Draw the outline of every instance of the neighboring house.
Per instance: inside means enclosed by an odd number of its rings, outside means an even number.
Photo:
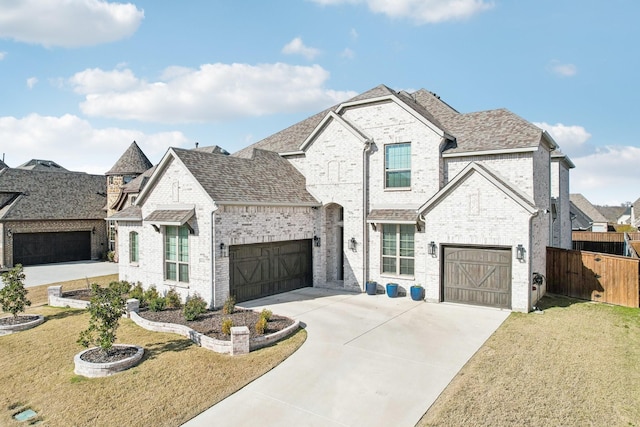
[[[306,286],[362,291],[366,282],[397,283],[406,290],[413,284],[424,285],[427,300],[484,305],[528,312],[545,290],[532,292],[531,279],[537,273],[545,273],[547,245],[566,243],[569,231],[568,174],[573,165],[567,157],[556,151],[558,146],[547,133],[505,109],[460,114],[429,91],[397,92],[381,85],[271,136],[231,156],[171,148],[165,155],[132,205],[111,217],[118,226],[121,278],[165,291],[173,287],[185,297],[198,292],[212,307],[219,307],[232,294],[239,302]],[[552,193],[555,201],[555,222],[552,216]]]
[[[636,214],[640,208],[640,199],[638,199],[634,202],[625,204],[620,206],[604,206],[596,205],[596,207],[608,220],[610,224],[625,225],[630,225],[636,228],[640,227],[640,219]]]
[[[576,193],[574,194],[570,194],[571,214],[571,218],[572,230],[577,231],[608,232],[608,219],[593,205],[581,194]]]
[[[105,251],[106,231],[104,220],[105,213],[106,189],[104,177],[77,172],[70,172],[53,162],[44,160],[32,160],[17,168],[9,168],[2,164],[0,174],[0,265],[10,267],[18,263],[26,265],[102,258]]]
[[[575,166],[569,158],[559,150],[554,150],[551,154],[551,205],[552,227],[552,236],[550,246],[568,249],[572,249],[572,230],[570,209],[571,210],[569,197],[566,196],[569,192],[569,181],[570,169],[575,168]]]

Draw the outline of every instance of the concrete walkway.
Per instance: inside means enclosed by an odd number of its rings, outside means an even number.
[[[59,283],[63,281],[88,278],[118,273],[118,264],[114,263],[97,261],[78,261],[74,262],[60,263],[29,266],[24,266],[25,280],[25,287]]]
[[[415,302],[408,298],[391,299],[384,295],[351,294],[314,288],[307,288],[242,304],[255,309],[269,308],[275,313],[299,319],[306,325],[308,338],[300,349],[276,368],[185,424],[189,427],[220,425],[231,426],[376,426],[413,427],[466,362],[509,315],[509,311],[469,306]]]

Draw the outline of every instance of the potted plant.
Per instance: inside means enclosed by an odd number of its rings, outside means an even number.
[[[424,288],[419,284],[415,284],[410,287],[410,293],[412,300],[416,301],[420,301],[424,299]]]
[[[386,286],[387,295],[392,298],[393,298],[397,297],[398,293],[398,284],[396,283],[388,283]]]
[[[376,295],[377,293],[377,285],[378,285],[376,281],[367,281],[366,284],[366,293],[369,295]]]

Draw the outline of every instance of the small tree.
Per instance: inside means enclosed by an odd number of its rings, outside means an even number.
[[[90,316],[89,328],[81,332],[77,342],[84,347],[88,347],[92,344],[97,346],[106,352],[111,348],[116,338],[116,332],[122,315],[126,313],[126,294],[130,291],[131,285],[125,281],[111,282],[107,288],[101,288],[95,283],[91,285],[92,295],[88,309]]]
[[[31,302],[26,298],[27,290],[24,286],[25,275],[21,264],[16,264],[16,266],[7,272],[2,274],[2,281],[4,282],[4,286],[0,291],[0,303],[3,312],[9,312],[16,318],[20,312],[24,311],[26,307],[31,305]]]

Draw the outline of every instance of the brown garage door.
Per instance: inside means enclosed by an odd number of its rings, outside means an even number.
[[[444,246],[443,273],[443,301],[497,307],[511,309],[511,250],[499,248],[459,247]]]
[[[230,263],[230,293],[240,302],[311,286],[312,280],[311,240],[293,241],[231,246],[229,251]]]
[[[75,232],[28,233],[15,233],[13,236],[13,260],[14,264],[31,265],[73,261],[86,260],[91,260],[91,233],[88,231],[79,231]]]

